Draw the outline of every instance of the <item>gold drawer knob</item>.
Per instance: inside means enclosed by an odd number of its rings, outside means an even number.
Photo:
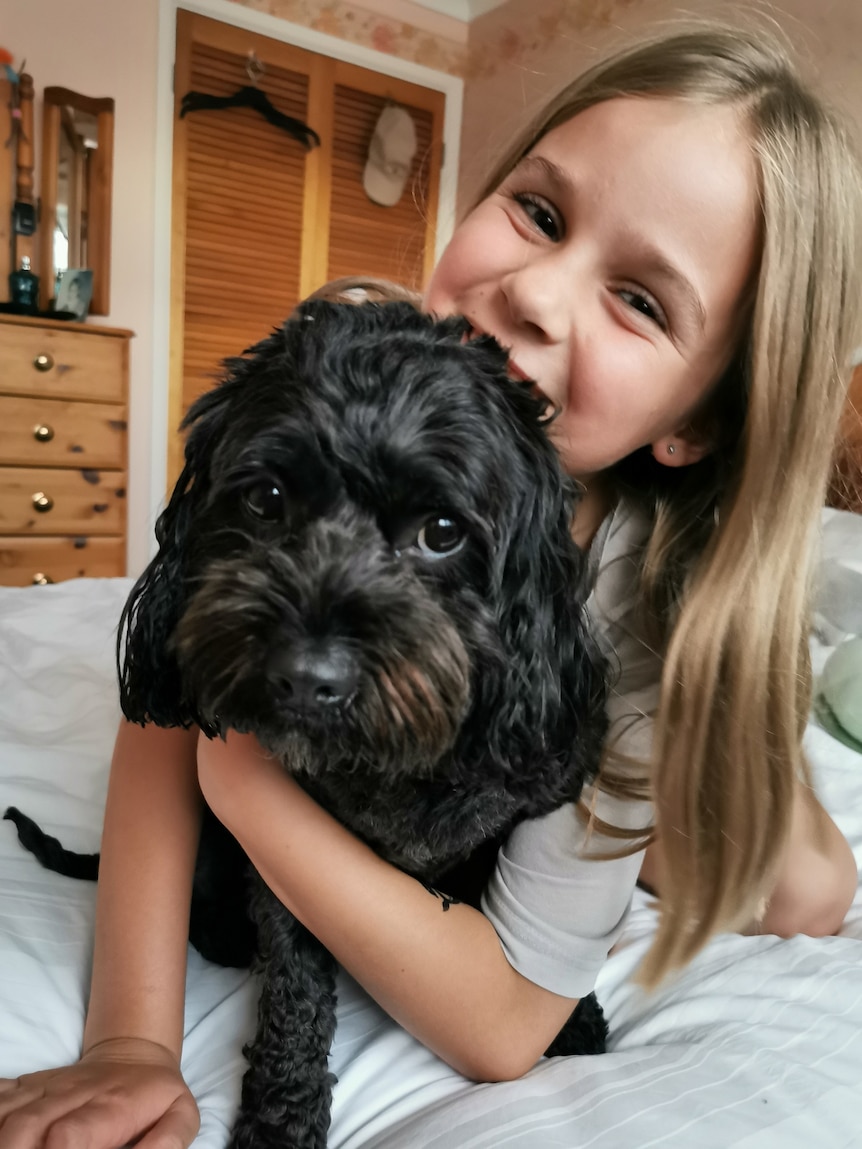
[[[34,428],[33,435],[35,440],[39,442],[50,442],[54,437],[54,429],[48,425],[40,424]]]
[[[33,364],[37,371],[45,373],[49,371],[54,367],[54,358],[49,354],[43,353],[36,356],[33,362]]]
[[[40,513],[47,513],[54,507],[54,500],[48,495],[43,492],[37,492],[32,497],[32,503],[36,511]]]
[[[33,575],[32,583],[34,585],[46,585],[53,584],[54,580],[48,575],[40,572]]]

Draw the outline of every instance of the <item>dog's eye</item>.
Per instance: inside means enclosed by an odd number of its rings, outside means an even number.
[[[435,516],[427,521],[418,532],[416,544],[425,558],[436,559],[454,554],[462,548],[466,540],[466,535],[461,525],[455,520],[446,516]]]
[[[246,489],[243,495],[244,506],[257,519],[267,522],[280,521],[284,516],[284,499],[282,490],[277,484],[270,480],[264,480]]]

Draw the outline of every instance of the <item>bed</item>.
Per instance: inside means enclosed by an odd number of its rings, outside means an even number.
[[[518,1082],[479,1086],[461,1078],[390,1021],[347,975],[340,976],[339,1028],[331,1062],[337,1077],[330,1145],[335,1149],[564,1149],[676,1147],[767,1149],[862,1147],[862,885],[840,936],[825,939],[718,936],[683,975],[652,997],[637,991],[629,978],[647,948],[656,920],[648,898],[638,891],[623,938],[609,958],[597,987],[611,1026],[610,1050],[603,1057],[541,1061]],[[0,589],[0,809],[17,804],[75,850],[97,849],[108,765],[118,713],[113,674],[114,631],[129,580],[78,580],[46,587]],[[10,821],[0,826],[0,1077],[68,1062],[78,1056],[89,975],[95,887],[48,873],[20,848]],[[200,1104],[202,1123],[195,1149],[220,1149],[225,1143],[244,1067],[241,1047],[254,1028],[255,990],[252,976],[211,966],[190,952],[183,1071]],[[813,654],[816,673],[848,635],[862,634],[862,515],[825,511]],[[805,739],[822,799],[849,840],[862,869],[862,753],[851,737],[841,740],[813,715]]]

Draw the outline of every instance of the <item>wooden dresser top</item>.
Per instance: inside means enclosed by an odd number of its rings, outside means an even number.
[[[121,338],[133,338],[135,333],[131,330],[70,321],[56,320],[40,317],[0,313],[0,324],[5,324],[78,332],[95,335],[110,336]]]

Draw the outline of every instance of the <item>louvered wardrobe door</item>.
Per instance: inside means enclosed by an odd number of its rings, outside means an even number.
[[[445,106],[444,94],[182,10],[177,13],[172,231],[171,366],[169,417],[169,486],[182,470],[182,440],[175,430],[192,401],[211,386],[223,358],[236,355],[281,323],[298,301],[330,279],[346,275],[377,275],[420,289],[433,266]],[[371,203],[363,189],[363,171],[376,120],[388,100],[406,108],[414,119],[418,148],[402,200],[390,208]],[[194,111],[180,118],[183,96],[190,91],[229,96],[248,83],[249,52],[266,67],[257,84],[279,111],[310,125],[321,137],[321,144],[307,153],[302,144],[248,108]]]
[[[267,335],[274,326],[281,323],[300,299],[307,152],[303,144],[248,108],[193,111],[176,122],[175,157],[176,177],[174,201],[174,259],[183,263],[175,275],[173,348],[182,358],[181,406],[171,411],[174,428],[196,397],[210,388],[224,358],[234,356]],[[178,12],[178,47],[185,23],[190,24],[186,51],[177,51],[177,105],[187,90],[226,97],[249,83],[247,51],[255,47],[255,37],[246,36],[234,44],[220,42],[227,31],[235,41],[237,29]],[[291,68],[275,60],[271,42],[267,41],[266,70],[258,85],[278,110],[303,122],[308,122],[309,54],[285,45],[277,45],[281,57],[295,55],[298,68]]]
[[[204,387],[217,359],[238,352],[267,333],[272,324],[281,321],[299,300],[305,147],[247,108],[221,111],[204,111],[188,116],[185,305],[185,351],[186,401],[192,400]],[[223,52],[197,45],[193,58],[192,89],[227,96],[245,82],[243,62]],[[279,109],[301,121],[306,118],[308,77],[270,67],[266,79],[266,93]]]
[[[339,62],[336,67],[327,279],[353,274],[361,267],[363,273],[390,279],[420,290],[433,265],[434,237],[442,146],[443,95],[439,93],[394,81]],[[417,150],[401,200],[393,206],[380,206],[368,199],[363,187],[363,176],[370,140],[382,109],[397,96],[397,103],[410,113],[416,130]]]

